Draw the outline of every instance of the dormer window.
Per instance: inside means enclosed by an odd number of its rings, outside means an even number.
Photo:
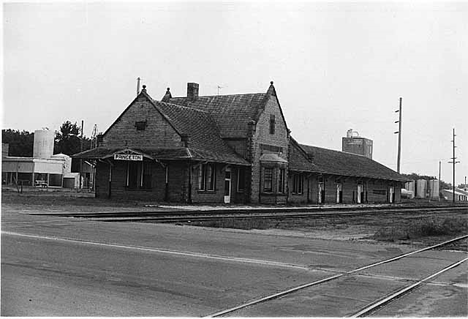
[[[270,115],[270,134],[275,134],[275,115],[271,114],[273,115]]]
[[[145,130],[147,125],[147,121],[137,121],[136,123],[135,121],[135,126],[137,130],[137,131],[141,131]]]

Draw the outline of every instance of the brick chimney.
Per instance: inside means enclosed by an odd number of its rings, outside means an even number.
[[[199,84],[197,83],[193,83],[189,82],[188,84],[187,82],[187,98],[189,101],[193,101],[197,99],[199,95]]]
[[[9,144],[7,143],[2,143],[2,158],[5,157],[9,156]]]

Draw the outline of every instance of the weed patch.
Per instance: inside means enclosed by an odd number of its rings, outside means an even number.
[[[211,221],[199,222],[191,222],[191,225],[198,226],[210,227],[219,228],[228,228],[249,230],[254,229],[263,229],[274,228],[275,225],[273,225],[267,220],[263,219],[241,218],[240,219],[234,218],[228,218],[224,219]]]
[[[381,228],[374,235],[372,239],[384,241],[410,240],[427,237],[442,236],[465,234],[468,229],[468,219],[465,217],[452,217],[446,218],[431,217],[427,218],[411,221],[405,225],[389,226]]]

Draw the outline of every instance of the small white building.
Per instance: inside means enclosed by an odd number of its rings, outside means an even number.
[[[75,177],[71,172],[71,157],[65,154],[57,154],[53,155],[54,139],[54,132],[47,130],[36,130],[34,134],[34,142],[33,157],[20,157],[8,156],[8,146],[2,144],[2,183],[8,185],[15,184],[27,186],[49,186],[64,187],[64,177],[71,176]],[[73,180],[73,185],[76,183]]]
[[[4,157],[2,160],[2,179],[4,184],[15,184],[29,186],[55,186],[62,187],[64,171],[63,172],[64,163],[64,159],[38,159],[26,157]]]
[[[468,192],[465,191],[461,189],[456,188],[455,191],[455,201],[458,202],[467,202],[468,200]],[[441,190],[442,195],[443,195],[445,200],[452,201],[453,201],[453,196],[454,194],[453,189],[443,189],[445,190]]]

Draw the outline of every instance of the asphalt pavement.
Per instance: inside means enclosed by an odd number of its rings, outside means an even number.
[[[1,264],[1,316],[206,316],[307,283],[316,281],[413,250],[414,247],[349,241],[323,240],[277,232],[249,231],[138,223],[109,223],[53,216],[31,215],[36,212],[2,208]],[[365,271],[356,276],[348,276],[280,298],[243,309],[228,315],[237,316],[348,316],[377,297],[383,296],[452,262],[466,256],[466,252],[446,251],[430,251],[406,260]],[[382,315],[410,316],[422,313],[417,305],[423,299],[429,315],[441,310],[448,316],[467,316],[466,297],[467,286],[466,263],[430,284],[400,300],[399,312],[383,309]]]

